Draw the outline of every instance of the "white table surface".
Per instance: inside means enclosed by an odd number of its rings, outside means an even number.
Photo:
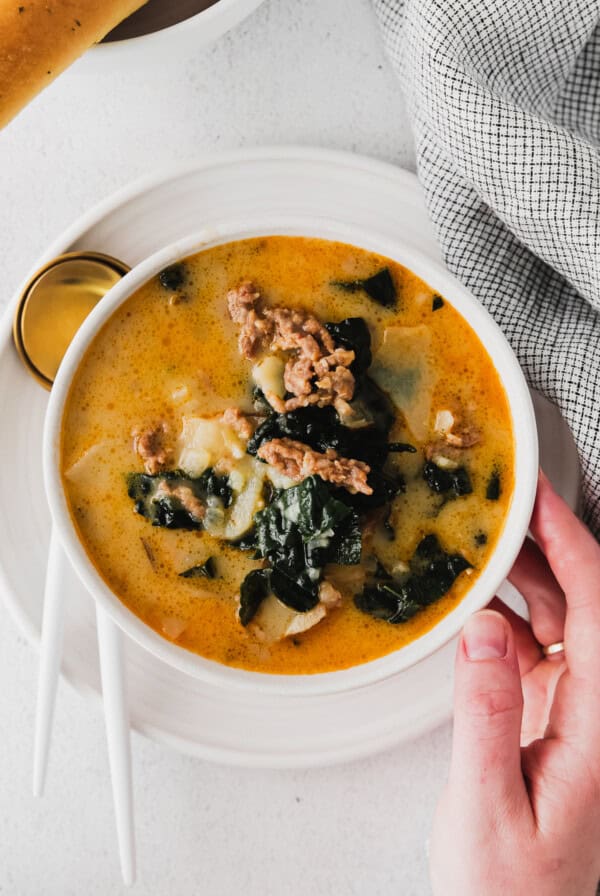
[[[250,18],[217,43],[187,58],[166,58],[133,70],[90,73],[85,59],[55,83],[0,135],[0,305],[4,304],[46,244],[87,207],[139,175],[210,150],[276,143],[299,143],[353,150],[413,168],[414,160],[407,120],[395,77],[386,61],[369,0],[269,0]],[[420,896],[429,892],[425,848],[435,801],[447,773],[450,733],[448,727],[368,761],[322,770],[277,772],[230,769],[183,757],[135,735],[133,740],[139,876],[134,893],[162,896],[192,893],[204,896],[347,896]],[[96,708],[63,684],[60,691],[46,797],[39,802],[30,795],[31,756],[37,657],[0,606],[0,893],[12,896],[104,896],[121,893],[102,717]]]

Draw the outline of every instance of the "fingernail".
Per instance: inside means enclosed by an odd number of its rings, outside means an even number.
[[[463,642],[466,655],[469,660],[476,661],[505,658],[507,651],[507,624],[501,615],[493,611],[484,611],[476,614],[467,621],[463,630]]]

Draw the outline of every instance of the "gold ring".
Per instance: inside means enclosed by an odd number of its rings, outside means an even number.
[[[548,657],[556,655],[565,651],[565,646],[563,641],[559,641],[554,643],[547,646],[543,646],[542,649],[544,656]]]

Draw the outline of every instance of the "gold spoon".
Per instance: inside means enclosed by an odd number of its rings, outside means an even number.
[[[113,257],[93,252],[71,252],[55,258],[33,276],[22,292],[13,321],[13,336],[16,348],[28,371],[45,389],[50,389],[65,353],[79,327],[92,309],[129,269],[126,264]],[[126,690],[125,660],[121,630],[98,604],[96,608],[101,679],[119,851],[124,882],[131,885],[135,878],[135,850],[130,735]],[[44,787],[58,679],[61,665],[65,608],[64,581],[69,571],[67,560],[54,526],[51,533],[44,597],[34,745],[33,791],[35,795],[41,795]]]
[[[22,292],[13,321],[13,339],[21,359],[32,376],[47,389],[51,388],[61,361],[69,345],[84,319],[110,288],[116,284],[130,269],[125,263],[111,256],[94,252],[69,252],[57,257],[42,267],[30,280]]]

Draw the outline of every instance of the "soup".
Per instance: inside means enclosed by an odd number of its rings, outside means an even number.
[[[151,34],[179,23],[199,14],[214,5],[218,0],[179,0],[175,3],[166,3],[162,0],[148,0],[143,6],[110,31],[108,35],[103,38],[103,42],[109,42],[129,39]]]
[[[350,667],[390,653],[425,633],[459,602],[486,564],[502,529],[513,491],[513,436],[509,405],[497,372],[475,333],[449,303],[406,269],[388,259],[345,244],[310,238],[274,236],[219,245],[172,265],[126,300],[96,335],[73,378],[64,413],[61,444],[62,477],[72,519],[92,563],[122,603],[162,636],[219,663],[267,673],[318,673]]]

